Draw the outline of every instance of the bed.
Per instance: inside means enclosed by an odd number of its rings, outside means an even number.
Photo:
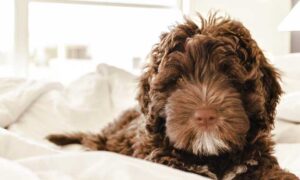
[[[206,178],[153,163],[109,152],[86,152],[79,146],[71,146],[61,149],[45,140],[46,135],[53,133],[76,131],[85,131],[96,132],[117,116],[122,111],[128,107],[137,106],[134,98],[136,91],[136,76],[125,71],[105,64],[99,64],[95,71],[87,74],[68,85],[63,85],[58,82],[37,81],[14,78],[0,78],[0,169],[1,179],[20,179],[33,180],[40,179],[55,180],[60,179],[64,180],[79,179],[147,179],[206,179]],[[300,176],[300,121],[295,113],[292,119],[290,116],[291,112],[285,113],[287,104],[290,104],[291,97],[284,98],[280,106],[279,115],[276,120],[276,127],[274,131],[274,138],[277,143],[275,153],[282,167]],[[295,81],[300,82],[297,75],[283,82],[292,82],[292,88],[284,83],[285,90],[289,93],[297,93],[300,88],[294,86]],[[281,69],[282,65],[279,57],[272,62]],[[299,104],[300,98],[295,100],[296,95],[291,98]],[[296,112],[298,106],[295,104]]]

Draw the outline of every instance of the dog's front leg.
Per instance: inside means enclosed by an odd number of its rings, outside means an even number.
[[[71,133],[69,134],[52,134],[46,137],[48,140],[57,145],[62,146],[68,145],[71,144],[80,144],[85,147],[89,150],[105,150],[105,138],[98,134],[84,133]]]

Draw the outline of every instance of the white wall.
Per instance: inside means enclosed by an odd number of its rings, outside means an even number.
[[[13,49],[14,41],[13,43],[14,37],[14,23],[13,25],[14,19],[14,1],[0,0],[0,64],[7,63],[10,59],[13,53]]]
[[[290,52],[290,32],[281,32],[277,31],[277,27],[279,24],[288,13],[291,7],[291,3],[290,0],[183,0],[183,4],[184,8],[188,13],[190,15],[195,14],[195,12],[199,12],[205,16],[211,9],[216,10],[221,10],[221,12],[225,12],[230,15],[233,19],[239,20],[249,29],[254,38],[258,43],[261,48],[265,51],[270,52],[276,55],[285,54]]]
[[[300,31],[295,31],[291,32],[291,52],[294,53],[300,53]],[[297,1],[299,4],[300,2],[299,0],[292,0],[292,4],[293,6],[296,5]]]

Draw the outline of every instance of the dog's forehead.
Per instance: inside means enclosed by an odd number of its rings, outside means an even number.
[[[188,57],[193,58],[196,60],[204,60],[204,62],[209,62],[213,60],[226,60],[221,58],[227,57],[236,56],[236,52],[238,45],[236,41],[230,37],[224,36],[214,36],[209,34],[207,35],[199,34],[192,37],[193,38],[188,38],[185,43],[185,52]]]
[[[156,59],[154,63],[157,67],[154,76],[158,75],[159,81],[165,84],[175,84],[181,77],[189,79],[198,79],[196,80],[208,79],[212,76],[215,75],[228,77],[231,81],[238,82],[235,84],[242,84],[250,79],[258,79],[260,74],[259,65],[260,62],[253,58],[253,52],[246,49],[245,43],[248,39],[241,40],[242,32],[237,33],[235,28],[231,31],[229,25],[233,23],[236,28],[242,26],[227,20],[226,23],[213,23],[208,26],[208,25],[198,31],[193,31],[193,33],[183,35],[184,33],[183,29],[179,26],[169,33],[162,42],[164,49],[158,49],[161,54],[155,54]]]

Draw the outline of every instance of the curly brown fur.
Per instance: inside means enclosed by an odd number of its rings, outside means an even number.
[[[214,14],[206,20],[200,16],[201,26],[196,25],[193,21],[189,20],[172,28],[170,32],[162,34],[160,42],[155,45],[150,55],[150,61],[140,79],[138,101],[140,105],[141,113],[133,109],[126,112],[115,122],[106,127],[98,134],[87,134],[81,133],[62,135],[50,135],[47,139],[59,145],[74,143],[82,144],[92,150],[107,150],[167,165],[178,169],[203,175],[216,179],[299,179],[294,175],[281,169],[273,153],[274,143],[271,139],[270,133],[274,124],[275,109],[282,91],[278,82],[279,74],[268,62],[257,44],[252,38],[249,32],[240,22],[226,18],[218,17]]]

